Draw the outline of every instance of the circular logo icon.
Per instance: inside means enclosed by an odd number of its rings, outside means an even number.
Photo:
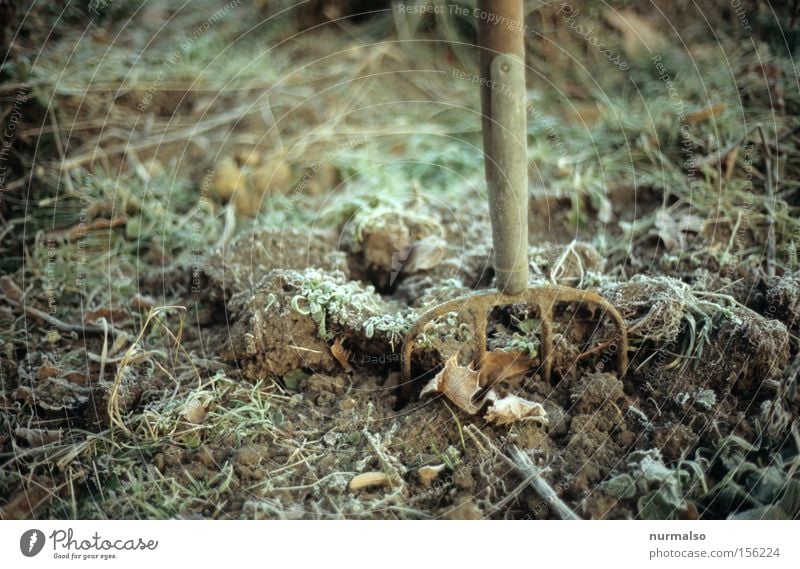
[[[20,539],[20,549],[23,555],[27,557],[33,557],[40,553],[45,544],[45,534],[41,531],[37,529],[32,529],[24,532]]]

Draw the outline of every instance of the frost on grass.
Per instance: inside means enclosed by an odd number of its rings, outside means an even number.
[[[301,229],[283,228],[279,229],[264,229],[244,233],[230,243],[222,245],[213,250],[203,261],[202,268],[214,285],[228,290],[233,293],[252,288],[253,284],[259,282],[265,274],[275,269],[291,269],[300,271],[308,267],[316,267],[324,270],[341,271],[347,277],[349,272],[345,253],[336,250],[336,234],[315,230],[310,231]]]
[[[739,390],[751,390],[763,379],[775,379],[789,360],[789,333],[783,322],[757,314],[727,295],[699,290],[671,277],[637,275],[627,282],[606,283],[599,292],[616,306],[624,318],[633,346],[649,344],[670,353],[671,361],[661,366],[663,370],[677,369],[684,371],[689,368],[696,370],[722,389],[735,383]]]
[[[783,370],[789,361],[789,333],[785,325],[778,321],[762,317],[742,309],[734,309],[729,317],[721,319],[718,327],[711,336],[707,353],[701,360],[697,371],[704,372],[723,389],[733,385],[738,391],[751,392],[757,391],[764,380],[780,378]]]
[[[602,275],[605,260],[591,244],[575,240],[566,245],[554,243],[542,243],[529,247],[529,265],[532,278],[538,280],[544,277],[557,284],[578,287],[591,283],[596,275]]]
[[[769,281],[767,293],[768,313],[781,320],[789,329],[796,329],[800,324],[800,271],[790,274],[780,277],[775,277]]]
[[[694,507],[692,502],[700,497],[707,489],[705,477],[705,471],[708,465],[703,461],[699,462],[689,461],[674,469],[665,465],[658,450],[652,449],[647,451],[635,451],[629,456],[628,471],[617,475],[600,484],[600,488],[608,494],[622,500],[635,500],[639,515],[642,519],[681,519]]]
[[[629,335],[653,341],[674,342],[680,334],[689,288],[685,283],[669,277],[650,277],[643,275],[635,275],[630,281],[606,283],[599,292],[616,307],[625,320]]]
[[[317,326],[319,337],[324,340],[333,340],[337,331],[342,332],[345,327],[354,328],[370,314],[380,311],[380,300],[371,286],[364,287],[355,281],[345,281],[343,273],[329,273],[315,269],[307,269],[301,272],[287,272],[286,284],[297,293],[291,299],[291,309],[302,315],[309,315]]]

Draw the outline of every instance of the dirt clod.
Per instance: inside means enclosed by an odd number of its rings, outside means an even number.
[[[778,319],[785,324],[788,329],[796,329],[800,324],[800,271],[792,274],[772,279],[768,285],[767,294],[767,306],[766,313],[768,317]]]

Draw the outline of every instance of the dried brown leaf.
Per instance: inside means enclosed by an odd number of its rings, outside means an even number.
[[[236,192],[246,192],[246,177],[233,158],[229,156],[218,161],[215,167],[213,177],[213,190],[216,195],[223,200],[229,200]]]
[[[27,479],[17,488],[4,505],[0,509],[0,520],[15,520],[36,519],[41,509],[45,506],[55,497],[59,495],[59,488],[54,479],[48,477],[35,475]]]
[[[426,465],[419,468],[418,472],[418,476],[423,485],[428,486],[438,477],[439,473],[443,471],[446,467],[445,463],[433,466],[434,465]]]
[[[21,302],[24,294],[20,287],[8,276],[6,275],[0,277],[0,291],[9,299],[16,302]]]
[[[730,180],[733,174],[736,163],[738,157],[739,147],[733,147],[724,157],[722,161],[723,163],[723,176],[725,180]]]
[[[40,447],[49,444],[61,441],[63,434],[62,429],[52,430],[19,427],[14,430],[15,437],[23,439],[32,447]]]
[[[717,104],[709,107],[703,110],[686,114],[685,119],[686,123],[696,123],[704,121],[710,118],[723,113],[728,107],[724,104]]]
[[[130,315],[127,311],[119,309],[113,309],[105,307],[102,307],[97,309],[86,311],[83,315],[84,322],[91,323],[96,323],[99,319],[104,318],[109,322],[123,322],[130,319]]]
[[[452,402],[461,409],[470,414],[477,414],[487,399],[475,400],[476,396],[483,390],[479,382],[480,373],[468,367],[458,365],[455,354],[445,364],[443,368],[423,389],[420,394],[420,398],[431,393],[442,393]]]
[[[281,155],[269,156],[265,156],[258,167],[253,170],[251,180],[252,193],[261,196],[267,193],[285,193],[291,186],[293,179],[293,174],[291,168]]]
[[[508,395],[500,399],[494,401],[492,405],[488,408],[484,419],[489,422],[493,422],[499,426],[520,421],[532,421],[544,426],[548,425],[547,415],[541,404],[529,401],[514,395]]]
[[[39,367],[36,373],[38,378],[42,379],[61,376],[62,374],[60,369],[46,362],[41,366]]]
[[[188,404],[183,411],[182,414],[186,421],[195,425],[199,425],[203,423],[207,415],[207,409],[203,402],[197,399],[195,399]]]
[[[490,387],[500,382],[504,382],[524,375],[530,372],[534,367],[534,362],[526,355],[519,351],[514,350],[510,351],[505,351],[499,348],[485,354],[479,374],[479,383],[481,387]]]
[[[349,362],[349,359],[351,354],[351,350],[345,349],[341,338],[336,338],[333,345],[330,349],[332,354],[334,357],[346,371],[352,371],[352,367]]]
[[[656,213],[655,225],[655,229],[651,230],[650,235],[656,235],[664,244],[665,248],[669,251],[677,247],[684,248],[686,245],[686,232],[699,233],[705,228],[705,220],[698,216],[689,214],[684,215],[677,219],[671,215],[671,213],[662,209]]]
[[[443,239],[435,235],[431,235],[414,243],[409,259],[404,268],[407,273],[414,273],[420,271],[429,270],[437,266],[444,257],[447,245]]]

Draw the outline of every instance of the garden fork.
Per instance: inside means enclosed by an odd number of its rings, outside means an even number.
[[[523,2],[519,0],[479,0],[475,15],[478,19],[478,40],[480,48],[481,104],[485,175],[488,187],[493,246],[493,260],[497,290],[476,292],[448,301],[427,311],[413,324],[405,338],[402,354],[402,380],[399,388],[398,407],[409,401],[412,389],[411,358],[415,339],[431,321],[450,312],[469,313],[474,323],[474,365],[479,368],[486,353],[488,315],[492,307],[525,304],[537,307],[541,323],[541,349],[542,375],[545,381],[550,382],[553,347],[553,309],[557,304],[571,302],[597,306],[611,317],[618,331],[615,340],[618,373],[622,376],[627,368],[627,336],[625,324],[619,312],[608,302],[596,293],[551,284],[529,285],[526,97],[524,51]]]

